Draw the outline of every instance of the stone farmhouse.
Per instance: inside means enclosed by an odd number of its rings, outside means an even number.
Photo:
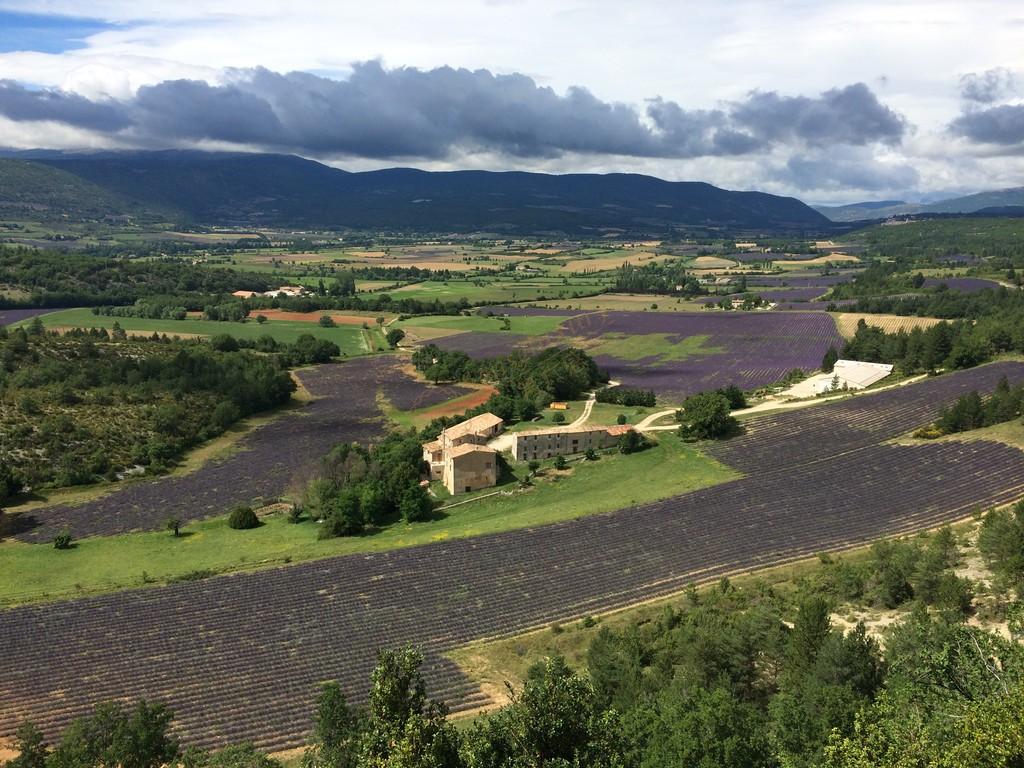
[[[549,459],[556,456],[583,453],[590,449],[598,450],[611,447],[617,444],[621,436],[633,428],[628,425],[618,425],[610,427],[559,428],[515,433],[512,453],[515,460],[520,461]]]
[[[454,495],[497,485],[497,452],[486,446],[487,442],[501,433],[504,427],[504,421],[492,413],[484,413],[443,430],[437,439],[423,444],[423,460],[429,465],[430,479],[441,479],[448,491]]]

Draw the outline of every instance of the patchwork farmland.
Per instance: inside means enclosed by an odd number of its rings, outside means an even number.
[[[934,409],[966,390],[988,391],[1003,374],[1016,382],[1024,378],[1024,363],[999,363],[840,403],[758,418],[741,440],[723,444],[715,453],[748,473],[743,478],[667,500],[549,526],[377,554],[338,558],[262,572],[7,611],[0,625],[2,697],[0,735],[7,736],[28,716],[52,735],[99,699],[145,697],[167,702],[176,712],[175,728],[190,743],[210,746],[249,739],[267,750],[301,746],[319,681],[336,678],[350,697],[359,700],[377,649],[412,642],[425,649],[430,690],[460,710],[486,700],[443,654],[476,638],[511,635],[549,622],[583,616],[681,590],[687,585],[725,574],[959,519],[982,507],[1010,502],[1024,493],[1021,451],[1000,443],[981,441],[904,446],[885,443],[934,414]],[[40,637],[61,637],[62,664],[52,665],[52,649]]]
[[[220,514],[233,505],[280,494],[300,469],[312,465],[338,442],[369,441],[383,434],[385,426],[375,400],[378,387],[403,402],[431,398],[435,389],[405,376],[393,357],[360,357],[347,362],[302,370],[296,375],[316,399],[299,412],[292,411],[246,435],[231,455],[183,475],[136,482],[94,500],[74,505],[58,505],[27,511],[16,518],[18,537],[27,541],[46,541],[66,526],[77,536],[104,535],[159,528],[171,514],[186,522]]]

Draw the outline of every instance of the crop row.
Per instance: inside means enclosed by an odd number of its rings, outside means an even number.
[[[210,746],[248,738],[270,749],[299,745],[306,736],[318,683],[335,678],[353,700],[362,700],[377,648],[412,642],[425,649],[430,690],[456,707],[473,706],[483,696],[442,656],[446,651],[481,637],[505,636],[677,591],[687,584],[733,571],[866,541],[880,535],[930,527],[1024,495],[1021,451],[994,442],[944,442],[913,446],[877,444],[882,426],[866,428],[874,437],[811,461],[806,443],[825,439],[829,424],[822,419],[807,434],[786,428],[793,413],[776,417],[780,438],[766,432],[741,438],[751,446],[770,442],[776,459],[756,466],[745,478],[659,502],[564,523],[389,552],[336,558],[277,569],[0,613],[0,688],[6,704],[0,715],[0,737],[11,735],[22,717],[37,719],[51,734],[98,699],[144,696],[168,702],[177,714],[177,726],[187,742]],[[930,407],[937,394],[932,387],[915,385],[916,399],[866,398],[891,422],[900,421],[904,410]],[[813,408],[841,420],[849,412],[832,405]],[[60,646],[60,664],[52,663],[54,643]]]
[[[188,521],[219,515],[235,504],[276,496],[284,491],[292,479],[337,444],[350,441],[367,441],[382,433],[383,426],[376,400],[377,389],[385,385],[426,391],[429,387],[405,377],[392,356],[370,356],[301,371],[298,377],[316,399],[301,410],[289,413],[257,428],[238,442],[237,449],[228,457],[210,462],[189,474],[131,483],[95,500],[75,505],[56,505],[21,514],[14,520],[19,538],[30,541],[47,540],[66,525],[74,536],[105,535],[160,528],[170,515]]]
[[[1011,384],[1024,380],[1024,362],[1000,362],[930,378],[912,385],[887,389],[873,394],[863,394],[828,405],[759,416],[744,422],[746,435],[716,445],[714,452],[717,457],[746,473],[755,473],[766,469],[790,467],[840,456],[851,451],[894,438],[934,420],[942,407],[951,403],[963,394],[975,390],[983,394],[993,391],[1000,378],[1005,376]]]

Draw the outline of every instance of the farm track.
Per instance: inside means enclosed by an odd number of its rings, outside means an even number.
[[[929,528],[1024,495],[1024,453],[994,442],[946,442],[913,446],[883,444],[924,420],[963,390],[989,390],[1003,373],[1015,381],[1024,378],[1024,363],[1001,363],[835,404],[752,420],[750,434],[715,448],[714,454],[749,473],[744,478],[656,503],[542,527],[382,553],[333,558],[274,570],[0,612],[0,701],[0,738],[10,736],[22,719],[33,718],[50,737],[99,699],[144,697],[167,702],[177,714],[176,727],[187,743],[211,746],[248,739],[273,751],[301,745],[308,730],[318,683],[335,678],[352,699],[362,701],[377,648],[412,642],[424,649],[429,690],[459,710],[477,707],[486,699],[442,654],[475,639],[504,636],[674,593],[694,582],[864,542],[885,535]]]
[[[187,522],[221,514],[234,505],[281,494],[296,474],[314,463],[334,445],[350,441],[365,442],[384,433],[384,423],[375,400],[379,387],[391,392],[394,399],[407,400],[433,396],[428,387],[403,375],[395,356],[371,356],[299,371],[298,376],[316,399],[300,411],[285,415],[257,428],[239,441],[236,452],[184,475],[131,483],[93,501],[39,508],[18,515],[15,524],[17,538],[28,541],[46,541],[66,526],[76,538],[158,529],[170,515]]]

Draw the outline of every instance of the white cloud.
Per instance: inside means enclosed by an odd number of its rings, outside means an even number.
[[[600,101],[629,103],[642,112],[647,99],[660,97],[690,110],[718,110],[756,90],[790,95],[815,94],[850,83],[865,82],[884,105],[903,115],[914,128],[898,150],[874,146],[871,162],[885,167],[914,166],[920,175],[916,188],[901,190],[907,197],[934,185],[987,187],[985,172],[1002,183],[1023,184],[1014,162],[989,167],[984,158],[966,157],[978,149],[948,134],[946,127],[960,112],[960,77],[999,68],[1024,72],[1019,5],[1005,0],[905,0],[696,0],[670,4],[659,0],[530,0],[511,2],[487,0],[389,0],[378,3],[238,0],[218,1],[99,0],[88,5],[87,14],[120,25],[90,38],[85,49],[54,55],[27,52],[0,54],[0,78],[59,88],[91,98],[128,99],[142,87],[181,77],[223,85],[231,69],[262,66],[277,72],[302,71],[348,76],[352,62],[380,59],[389,66],[485,68],[497,74],[521,72],[563,94],[572,85],[586,86]],[[639,170],[667,177],[701,178],[728,186],[801,193],[795,179],[779,180],[778,171],[790,159],[772,148],[757,156],[659,160],[579,155],[511,160],[503,155],[458,152],[428,165],[578,169]],[[0,1],[1,8],[38,13],[84,14],[79,0]],[[0,122],[0,143],[22,146],[33,127]],[[50,140],[81,138],[79,132],[50,128],[37,134]],[[869,191],[851,187],[827,194],[858,196]],[[947,147],[946,159],[931,145]],[[112,139],[91,136],[89,142],[108,142]]]

